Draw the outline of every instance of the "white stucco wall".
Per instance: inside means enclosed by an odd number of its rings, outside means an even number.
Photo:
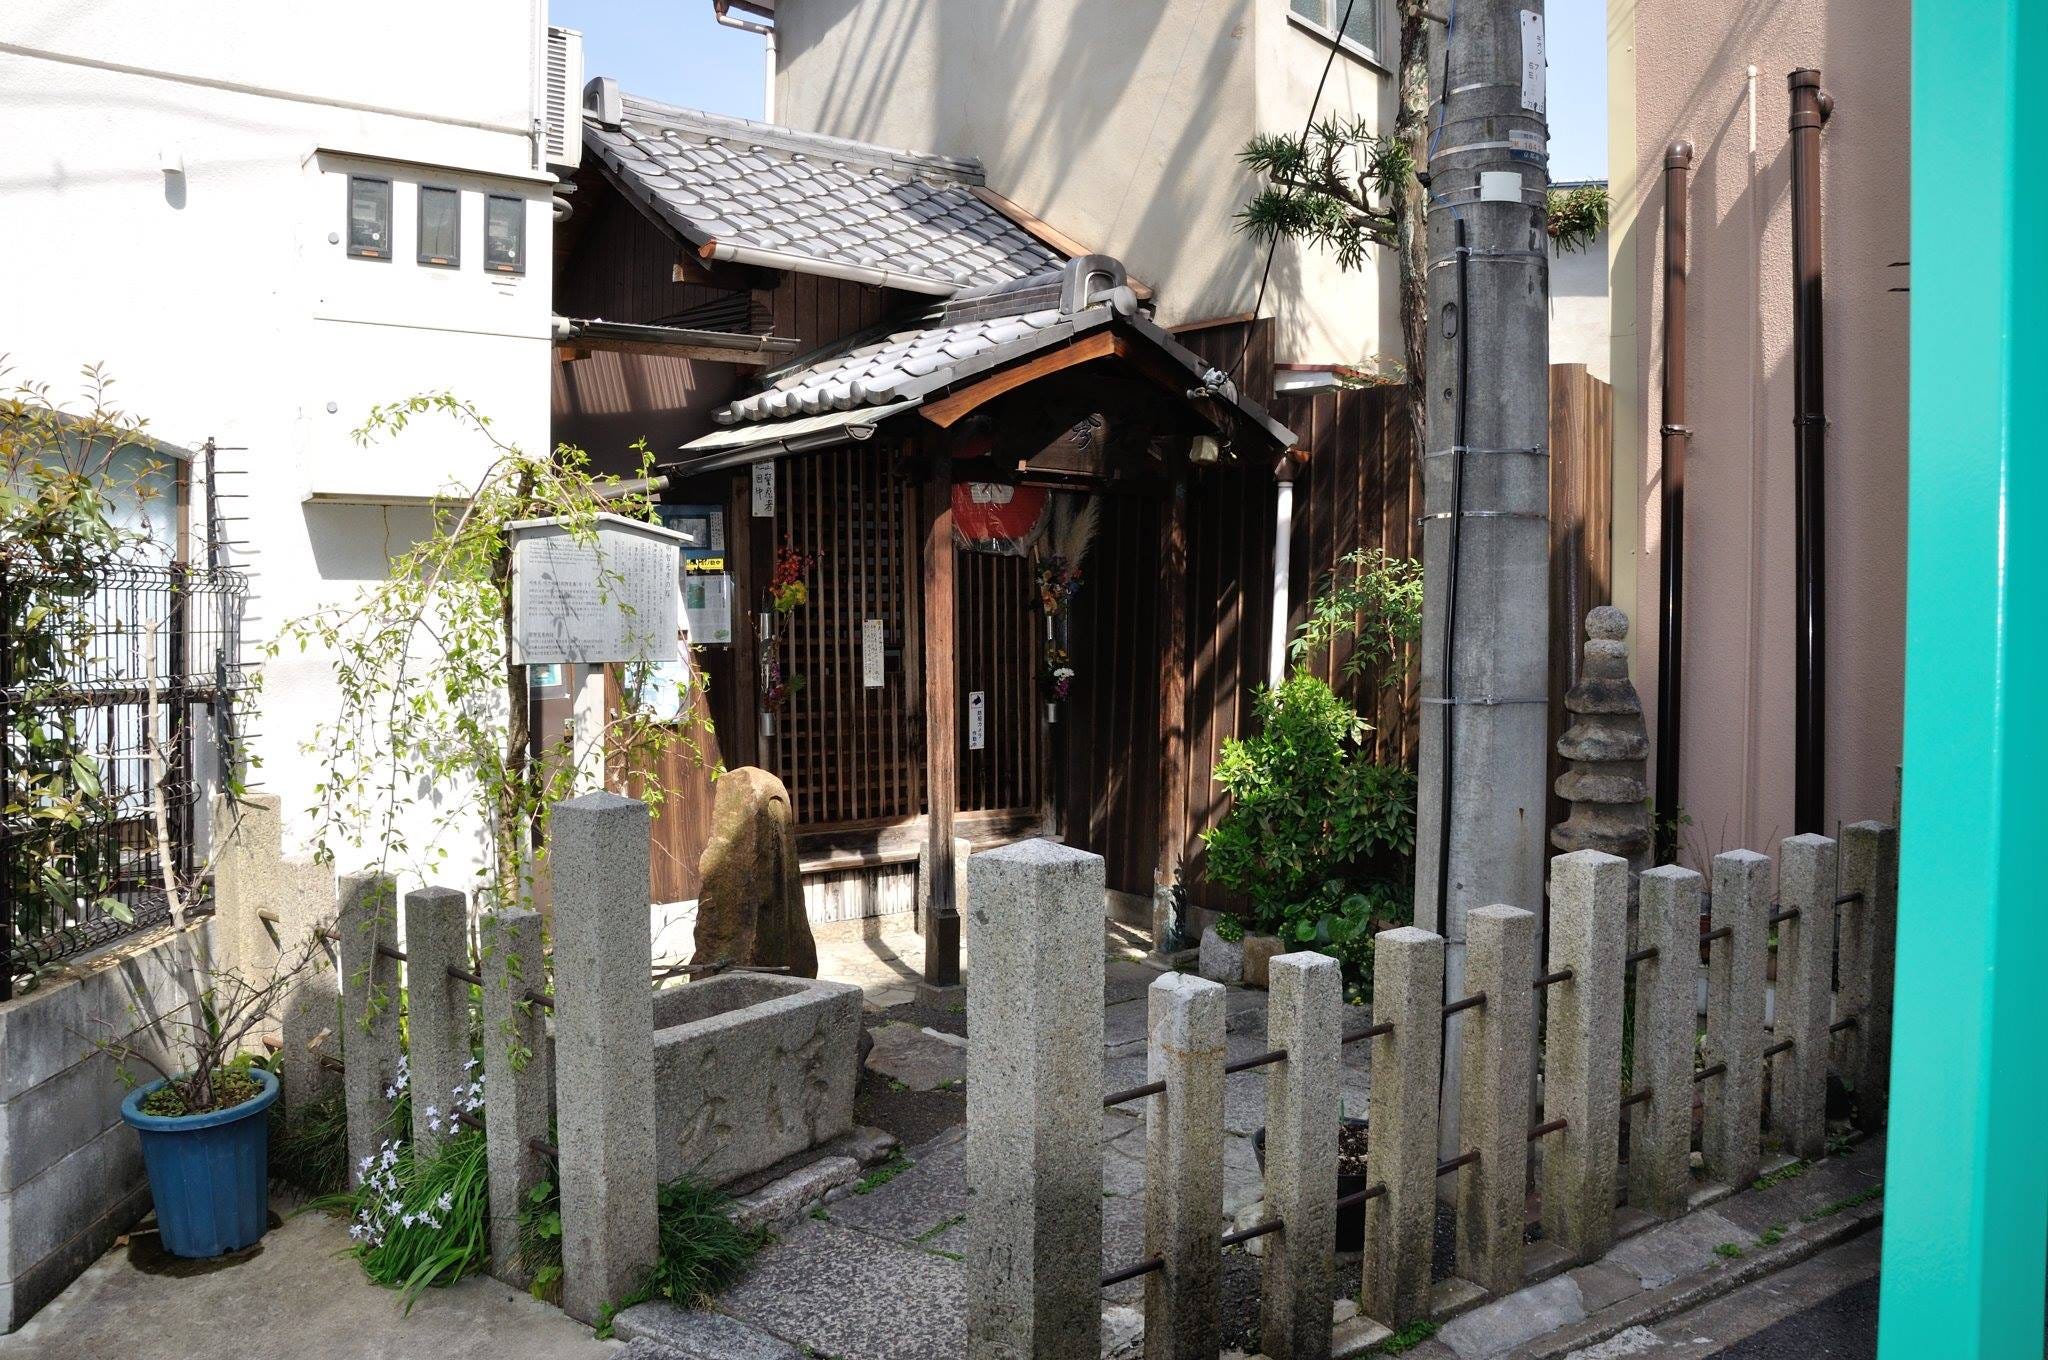
[[[1612,306],[1609,291],[1609,241],[1604,230],[1583,249],[1564,253],[1552,248],[1550,270],[1551,287],[1549,337],[1551,364],[1584,364],[1590,374],[1605,381],[1610,380]]]
[[[399,444],[363,450],[350,438],[373,404],[428,390],[449,389],[490,413],[500,436],[538,449],[548,442],[550,218],[546,173],[536,170],[531,134],[544,5],[468,0],[412,9],[397,27],[337,9],[230,0],[195,9],[134,0],[19,0],[0,11],[0,248],[8,278],[0,338],[11,382],[44,379],[66,398],[82,365],[99,361],[117,380],[114,395],[161,439],[194,450],[209,437],[247,450],[221,455],[243,524],[229,526],[248,543],[235,562],[254,574],[249,639],[260,646],[283,620],[348,598],[424,527],[424,512],[396,504],[472,479],[491,457],[485,445],[435,420],[416,425]],[[323,657],[293,651],[268,665],[257,728],[258,779],[291,813],[308,806],[326,762],[299,749],[337,703]],[[394,259],[364,260],[346,256],[346,176],[351,169],[392,179]],[[419,182],[462,189],[460,269],[441,270],[414,264]],[[491,276],[482,271],[483,192],[514,195],[526,203],[526,274]],[[354,504],[321,503],[314,493],[352,497]]]
[[[1256,187],[1236,155],[1255,130],[1298,132],[1330,48],[1288,18],[1288,0],[1150,0],[1105,4],[1097,0],[778,0],[777,120],[797,128],[982,159],[991,187],[1090,248],[1117,256],[1157,291],[1158,316],[1167,325],[1251,311],[1266,253],[1235,229],[1234,216]],[[1390,266],[1345,273],[1323,252],[1283,245],[1275,261],[1264,312],[1278,317],[1280,362],[1348,363],[1399,350]],[[1387,128],[1393,115],[1392,80],[1359,55],[1339,51],[1318,112],[1365,115]]]

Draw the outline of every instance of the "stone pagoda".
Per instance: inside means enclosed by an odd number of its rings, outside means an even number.
[[[1585,618],[1586,639],[1581,677],[1564,698],[1571,720],[1557,747],[1570,765],[1554,787],[1571,808],[1567,821],[1553,828],[1549,839],[1557,851],[1598,850],[1628,859],[1633,876],[1648,868],[1651,832],[1646,771],[1648,740],[1640,698],[1628,675],[1628,615],[1612,605],[1593,608]]]

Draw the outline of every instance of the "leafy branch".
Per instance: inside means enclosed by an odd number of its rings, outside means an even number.
[[[1374,136],[1365,117],[1331,115],[1309,124],[1304,133],[1257,133],[1239,153],[1239,160],[1267,182],[1237,214],[1239,228],[1264,245],[1281,238],[1305,241],[1332,250],[1345,270],[1361,268],[1370,246],[1398,247],[1401,205],[1415,170],[1410,150],[1397,136]]]
[[[537,455],[501,438],[474,404],[437,392],[374,408],[356,438],[363,445],[402,433],[415,418],[438,415],[488,444],[494,456],[475,484],[436,506],[429,535],[391,560],[389,575],[347,604],[290,621],[271,650],[290,642],[324,650],[340,700],[338,716],[318,728],[306,749],[322,754],[328,769],[312,791],[316,854],[331,861],[339,849],[371,847],[379,865],[401,858],[427,876],[446,860],[451,840],[473,833],[482,808],[490,826],[478,890],[485,903],[504,905],[526,900],[543,851],[549,808],[574,789],[573,741],[566,735],[531,754],[526,668],[511,662],[513,523],[551,517],[580,546],[596,547],[600,513],[652,521],[650,499],[612,475],[594,473],[585,452],[567,444]],[[607,716],[599,748],[638,765],[674,747],[702,759],[696,731],[708,721],[658,722],[637,704]],[[612,601],[624,578],[600,560],[599,595]],[[409,838],[412,813],[426,813],[427,840],[417,848]],[[644,441],[634,446],[645,478],[653,458]],[[695,695],[683,694],[680,712],[702,714]]]
[[[1609,225],[1610,201],[1603,185],[1582,185],[1567,189],[1552,189],[1547,196],[1547,231],[1559,252],[1574,252],[1589,247]]]
[[[1342,668],[1346,676],[1376,670],[1380,687],[1390,688],[1404,682],[1411,663],[1411,647],[1421,636],[1424,570],[1416,559],[1390,556],[1381,549],[1358,550],[1344,556],[1310,602],[1307,616],[1289,647],[1297,665],[1316,650],[1347,636],[1356,640]]]

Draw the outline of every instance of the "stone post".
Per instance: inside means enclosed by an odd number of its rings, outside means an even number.
[[[974,1360],[1093,1360],[1099,1355],[1103,1180],[1101,1159],[1104,954],[1102,944],[1105,878],[1103,858],[1044,840],[1031,840],[974,855],[970,872],[975,951],[968,995],[967,1174],[974,1193],[967,1258],[967,1355]]]
[[[1166,1265],[1146,1277],[1144,1354],[1148,1360],[1215,1360],[1221,1325],[1221,1226],[1224,1180],[1225,988],[1198,977],[1169,973],[1156,980],[1148,991],[1149,1079],[1166,1083],[1163,1094],[1146,1102],[1145,1254],[1160,1257]]]
[[[1528,1159],[1527,1116],[1534,1064],[1534,993],[1529,984],[1537,972],[1538,920],[1533,912],[1505,905],[1491,905],[1468,912],[1468,994],[1485,993],[1485,1004],[1463,1013],[1465,1052],[1460,1074],[1460,1126],[1465,1144],[1480,1156],[1458,1172],[1458,1274],[1503,1296],[1522,1287]]]
[[[1773,1058],[1771,1127],[1783,1137],[1786,1151],[1799,1158],[1820,1158],[1826,1151],[1826,1106],[1837,884],[1837,854],[1834,840],[1809,832],[1781,841],[1779,876],[1781,910],[1799,913],[1780,923],[1773,1042],[1791,1040],[1793,1048]]]
[[[1648,1100],[1633,1105],[1630,1122],[1628,1198],[1630,1205],[1661,1217],[1676,1217],[1687,1209],[1691,1191],[1690,1156],[1694,1084],[1692,1077],[1697,1015],[1696,983],[1701,875],[1677,866],[1660,866],[1641,875],[1638,923],[1638,947],[1657,951],[1636,965],[1634,1005],[1633,1092],[1649,1091]]]
[[[342,1060],[344,1047],[341,1023],[339,949],[320,937],[320,933],[337,927],[337,885],[332,866],[298,858],[282,862],[276,901],[278,950],[288,958],[296,958],[310,944],[313,950],[311,964],[280,1003],[281,1059],[287,1117],[295,1119],[312,1106],[335,1098],[344,1088],[341,1073],[322,1059]]]
[[[1606,1249],[1612,1234],[1619,1151],[1619,1098],[1628,866],[1624,859],[1587,849],[1558,856],[1551,863],[1550,972],[1569,970],[1572,978],[1547,988],[1543,1098],[1544,1122],[1565,1119],[1565,1128],[1546,1136],[1542,1153],[1542,1221],[1546,1235],[1582,1264],[1594,1260]]]
[[[1568,690],[1563,703],[1572,720],[1556,746],[1569,765],[1556,783],[1556,792],[1571,805],[1567,821],[1552,829],[1550,840],[1559,851],[1599,850],[1627,859],[1633,875],[1646,868],[1651,839],[1645,777],[1648,743],[1641,702],[1628,674],[1628,616],[1618,607],[1603,605],[1588,611],[1584,624],[1586,635],[1580,681]]]
[[[397,903],[395,881],[389,874],[344,874],[340,880],[340,913],[336,926],[342,987],[344,1084],[352,1181],[359,1181],[364,1160],[375,1155],[381,1142],[403,1133],[393,1125],[396,1111],[395,1086],[400,1058],[400,978],[398,962],[377,948],[396,945]]]
[[[1441,936],[1409,925],[1377,934],[1374,958],[1374,1021],[1393,1023],[1393,1032],[1372,1038],[1368,1182],[1386,1185],[1386,1194],[1366,1203],[1361,1311],[1394,1330],[1430,1313],[1432,1246],[1436,1216],[1437,1119],[1442,1048],[1445,944]]]
[[[511,910],[485,915],[480,922],[486,1133],[489,1177],[491,1268],[493,1276],[522,1289],[532,1281],[519,1264],[519,1212],[540,1180],[552,1178],[556,1170],[529,1145],[532,1138],[548,1138],[553,1072],[543,1007],[527,999],[527,991],[544,992],[546,979],[541,916],[532,910]]]
[[[1287,1060],[1268,1066],[1265,1202],[1268,1215],[1284,1219],[1284,1230],[1267,1238],[1262,1261],[1261,1335],[1263,1352],[1271,1360],[1323,1360],[1331,1345],[1342,996],[1341,972],[1337,960],[1321,953],[1303,952],[1276,956],[1269,964],[1268,1045],[1288,1052]]]
[[[1839,1018],[1854,1017],[1856,1024],[1841,1035],[1841,1069],[1856,1094],[1858,1126],[1872,1132],[1883,1129],[1888,1103],[1891,1045],[1892,999],[1896,953],[1896,905],[1899,834],[1896,828],[1868,820],[1844,827],[1841,851],[1841,889],[1857,896],[1839,911],[1840,966]]]
[[[552,818],[557,1116],[563,1247],[563,1310],[593,1324],[606,1306],[626,1296],[657,1258],[657,1187],[649,898],[650,820],[644,803],[600,791],[558,803]]]
[[[470,955],[465,894],[455,889],[428,887],[405,895],[408,1062],[412,1097],[412,1135],[417,1155],[429,1155],[461,1131],[453,1115],[472,1079],[470,1040],[470,985],[448,975],[450,966],[469,971]]]
[[[1756,1178],[1761,1165],[1760,1122],[1770,860],[1754,851],[1738,850],[1717,855],[1713,861],[1711,927],[1714,934],[1709,957],[1707,1022],[1702,1054],[1706,1067],[1724,1069],[1703,1082],[1703,1161],[1707,1174],[1730,1186],[1744,1187]]]
[[[216,958],[256,984],[277,966],[281,955],[288,957],[280,927],[258,917],[259,910],[277,911],[276,900],[282,895],[284,871],[279,797],[259,795],[238,799],[225,795],[214,798],[209,816],[212,833],[211,865],[214,879]]]

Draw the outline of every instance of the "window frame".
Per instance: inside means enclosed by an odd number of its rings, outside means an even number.
[[[1383,72],[1392,73],[1392,66],[1380,53],[1387,40],[1386,7],[1382,0],[1356,0],[1356,3],[1371,5],[1372,10],[1372,26],[1376,39],[1375,45],[1369,48],[1331,26],[1345,0],[1321,0],[1327,20],[1320,23],[1301,14],[1294,7],[1294,0],[1286,0],[1288,21],[1324,42],[1333,42],[1346,53]]]
[[[343,239],[347,255],[351,258],[388,261],[395,259],[395,252],[390,245],[390,238],[394,235],[395,201],[391,177],[349,172],[346,177],[345,215]],[[356,201],[356,187],[359,183],[381,185],[383,189],[383,226],[387,244],[382,250],[360,247],[356,244],[354,208]]]
[[[485,199],[483,249],[483,267],[486,273],[510,276],[523,276],[527,271],[528,240],[527,235],[528,199],[518,196],[492,192],[486,192]],[[500,203],[511,205],[516,212],[518,252],[517,260],[510,264],[494,262],[491,256],[491,222],[493,206]]]
[[[454,186],[421,182],[416,185],[416,263],[425,267],[460,270],[461,265],[462,191]],[[427,224],[426,204],[430,193],[445,193],[453,197],[454,209],[454,248],[452,253],[444,257],[432,254],[426,249],[425,232]]]

